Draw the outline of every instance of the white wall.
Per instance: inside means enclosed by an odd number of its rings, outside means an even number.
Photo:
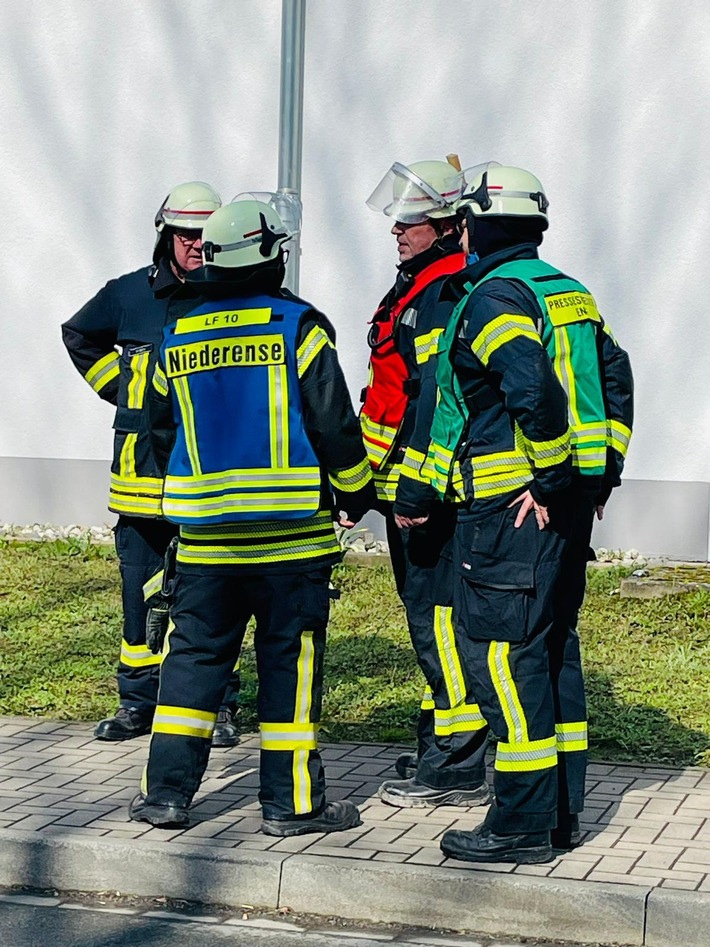
[[[366,378],[365,322],[394,275],[395,252],[387,221],[368,210],[363,202],[393,160],[410,161],[458,152],[467,165],[491,158],[528,167],[542,178],[551,202],[551,227],[543,248],[548,259],[588,284],[617,335],[633,357],[638,391],[638,422],[627,470],[632,479],[710,481],[710,341],[706,255],[710,240],[710,177],[705,171],[710,140],[706,111],[710,95],[710,6],[702,0],[496,0],[309,0],[307,16],[302,293],[330,315],[339,330],[341,356],[354,393]],[[3,314],[0,323],[0,456],[106,458],[110,455],[110,410],[96,400],[68,363],[57,327],[109,278],[150,260],[153,213],[172,184],[197,176],[211,182],[229,199],[237,190],[275,187],[277,168],[280,3],[276,0],[23,0],[0,0],[2,84],[0,161],[8,215],[2,228]]]

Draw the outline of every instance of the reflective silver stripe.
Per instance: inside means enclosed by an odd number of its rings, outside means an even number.
[[[190,727],[198,729],[213,731],[215,724],[215,720],[208,721],[202,718],[189,716],[187,713],[183,714],[169,714],[156,711],[154,718],[154,723],[167,724],[171,724]]]
[[[309,487],[320,485],[320,469],[316,467],[305,467],[301,468],[253,470],[249,469],[228,471],[218,475],[196,476],[167,476],[165,482],[165,492],[178,494],[184,496],[194,493],[218,492],[221,488],[230,487],[241,488],[245,486],[264,487],[278,487],[286,485]]]
[[[527,739],[527,723],[518,710],[518,701],[517,692],[514,692],[514,684],[510,678],[511,674],[507,657],[509,649],[504,642],[492,642],[490,646],[496,673],[493,683],[499,697],[504,704],[503,708],[506,719],[512,722],[515,739],[508,741],[520,743]]]

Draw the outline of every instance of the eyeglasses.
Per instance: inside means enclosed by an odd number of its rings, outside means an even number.
[[[182,230],[174,229],[174,235],[181,243],[186,244],[194,243],[202,239],[202,229],[188,230]]]

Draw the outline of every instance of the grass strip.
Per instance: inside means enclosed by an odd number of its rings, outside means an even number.
[[[590,569],[588,595],[579,623],[588,685],[591,753],[597,759],[673,765],[710,765],[710,705],[707,680],[710,663],[710,592],[701,591],[649,600],[620,599],[618,592],[622,569]],[[0,713],[93,721],[114,712],[117,703],[115,669],[121,636],[121,607],[117,557],[112,549],[76,539],[39,543],[0,542]],[[411,742],[423,686],[389,568],[384,564],[367,567],[342,565],[333,577],[343,596],[333,605],[325,670],[323,738],[331,741]],[[243,653],[243,728],[256,729],[256,684],[253,642],[249,633]]]

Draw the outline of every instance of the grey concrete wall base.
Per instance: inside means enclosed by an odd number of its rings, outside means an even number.
[[[278,906],[282,862],[289,856],[266,852],[208,852],[198,845],[139,842],[118,842],[67,835],[57,837],[0,829],[0,885],[84,891],[113,891],[147,897],[168,897],[236,906],[247,904],[269,908]]]
[[[646,900],[650,889],[633,886],[598,884],[482,872],[464,868],[460,870],[416,865],[403,865],[304,855],[295,855],[283,864],[280,903],[295,911],[319,914],[333,914],[347,918],[426,926],[437,926],[485,933],[546,938],[582,942],[613,942],[634,945],[643,945]]]
[[[710,941],[710,895],[697,892],[667,889],[654,889],[649,896],[647,907],[646,940],[646,947],[706,947]]]

